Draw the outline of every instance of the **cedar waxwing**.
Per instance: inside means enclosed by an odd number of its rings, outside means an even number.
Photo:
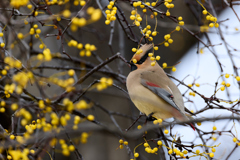
[[[186,121],[190,119],[185,115],[183,99],[181,94],[179,90],[175,84],[170,80],[162,68],[156,62],[154,66],[151,65],[152,61],[148,55],[148,53],[152,48],[152,44],[145,44],[139,49],[141,53],[135,53],[130,62],[131,66],[131,71],[128,76],[126,82],[128,92],[130,97],[132,101],[135,105],[140,111],[148,116],[150,115],[158,119],[165,119],[173,117],[180,121]],[[194,125],[190,124],[193,129],[195,130]],[[135,61],[135,63],[132,62]]]

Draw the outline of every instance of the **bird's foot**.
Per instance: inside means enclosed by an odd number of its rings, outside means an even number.
[[[154,113],[153,111],[152,114],[151,112],[148,116],[147,114],[147,118],[146,121],[151,121],[158,120],[156,118],[152,116]]]

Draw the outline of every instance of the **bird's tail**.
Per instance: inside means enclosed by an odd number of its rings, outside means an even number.
[[[188,116],[187,116],[181,112],[174,112],[174,117],[180,121],[187,121],[193,119],[192,117]],[[186,123],[191,126],[194,131],[195,131],[195,128],[193,123]]]

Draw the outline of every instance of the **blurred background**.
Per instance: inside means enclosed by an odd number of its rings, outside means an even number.
[[[91,69],[117,53],[121,54],[126,60],[130,60],[133,55],[132,48],[137,48],[140,43],[147,43],[140,33],[140,28],[135,26],[129,18],[133,9],[131,1],[121,0],[115,2],[118,9],[117,20],[106,26],[104,12],[109,4],[109,0],[86,1],[86,8],[79,5],[73,5],[75,1],[70,1],[63,5],[49,5],[47,10],[41,9],[36,17],[24,16],[33,10],[23,6],[13,15],[8,1],[3,0],[0,4],[0,20],[4,35],[0,41],[6,43],[6,48],[0,50],[1,60],[6,56],[12,55],[18,59],[38,77],[48,77],[61,71],[66,71],[71,68],[75,69],[75,80],[81,78]],[[208,0],[202,0],[201,2],[211,14],[217,17],[222,31],[216,28],[209,28],[202,11],[202,7],[195,0],[183,0],[179,1],[173,1],[174,7],[171,11],[172,18],[183,17],[186,28],[172,34],[173,43],[168,47],[161,45],[155,55],[162,56],[158,64],[166,63],[170,66],[176,65],[177,71],[172,73],[170,67],[164,70],[188,85],[198,83],[202,86],[194,89],[209,98],[214,92],[215,83],[221,74],[227,73],[236,75],[231,61],[233,57],[237,68],[239,68],[239,47],[238,42],[239,38],[239,6],[235,5],[233,11],[228,1]],[[80,99],[86,100],[92,107],[81,112],[86,115],[93,114],[96,120],[116,130],[121,128],[123,133],[138,116],[139,112],[129,98],[127,94],[115,87],[110,87],[100,91],[93,87]],[[129,159],[129,148],[119,149],[119,136],[103,131],[98,132],[97,125],[91,122],[86,121],[80,124],[78,130],[72,139],[82,156],[87,160],[97,159],[102,160],[112,159],[116,160]],[[126,90],[125,78],[130,71],[129,66],[120,59],[116,59],[99,70],[89,77],[82,83],[76,86],[76,90],[85,90],[94,80],[98,80],[104,77],[113,78],[114,84]],[[215,155],[216,159],[236,159],[239,148],[235,148],[231,135],[224,136],[216,135],[217,141],[211,140],[214,134],[204,135],[208,145],[221,144]],[[153,29],[157,23],[157,30],[158,34],[154,39],[154,44],[158,44],[164,41],[164,35],[168,34],[174,30],[178,24],[170,18],[159,14],[157,20],[151,17],[151,12],[147,12],[147,22]],[[72,18],[79,12],[78,17],[89,18],[86,11],[89,6],[102,9],[103,13],[99,21],[80,27],[74,32],[70,26],[66,31],[64,37],[58,40],[56,38],[59,33],[64,31]],[[39,86],[35,83],[27,86],[26,90],[31,94],[37,97],[48,98],[54,101],[66,90],[54,84]],[[196,113],[207,105],[200,96],[189,96],[189,89],[184,86],[178,85],[184,96],[185,106]],[[202,143],[198,135],[187,126],[178,125],[172,129],[172,134],[182,135],[182,142],[191,143]],[[52,54],[59,53],[63,58],[53,57],[52,61],[39,64],[33,57],[44,51],[38,47],[43,43],[50,49]],[[226,92],[218,94],[218,98],[234,101],[239,98],[239,84],[234,81],[234,76],[227,80],[233,84]],[[90,57],[79,55],[79,49],[67,45],[71,39],[83,44],[93,44],[97,47]],[[234,121],[226,121],[206,122],[198,127],[208,133],[215,124],[221,130],[230,130]],[[164,147],[166,158],[163,157],[161,151],[156,154],[147,154],[142,146],[137,149],[141,154],[140,159],[170,159]],[[211,110],[197,115],[196,118],[231,116],[233,112]],[[6,112],[0,114],[0,122],[5,129],[11,130],[11,110],[6,108]],[[26,34],[35,23],[41,29],[40,40]],[[134,139],[126,139],[129,143],[130,150],[144,141],[141,137]],[[60,144],[56,149],[56,159],[77,159],[73,153],[70,157],[65,157],[60,153]],[[87,143],[81,145],[80,136],[81,132],[89,132]],[[199,40],[200,38],[217,56],[223,67],[222,71],[212,53]],[[156,8],[160,11],[166,12],[167,10],[162,1],[158,1]],[[159,137],[157,131],[149,131],[147,139]],[[144,123],[145,118],[141,118],[130,130],[136,130],[138,125]],[[114,121],[105,110],[123,114],[128,116],[113,115]],[[43,5],[42,1],[33,0],[28,2],[34,6]],[[67,18],[62,15],[65,10],[71,10],[71,17]],[[0,81],[1,86],[11,81],[6,78]],[[18,39],[18,32],[26,35],[24,39]],[[73,93],[68,97],[74,99],[79,93]],[[49,155],[45,153],[42,159],[51,159]],[[56,21],[54,15],[61,17],[61,21]],[[69,75],[60,75],[61,79],[66,79]],[[235,123],[235,131],[239,130],[239,124]],[[57,30],[52,27],[52,23],[57,24]],[[232,52],[230,57],[227,49],[236,51]],[[141,26],[147,26],[144,19]],[[19,99],[13,99],[12,102],[19,102]],[[227,108],[233,105],[224,103]],[[198,147],[203,153],[204,147]],[[227,157],[232,150],[234,151],[231,156]],[[199,157],[193,157],[190,159],[199,159]],[[143,14],[139,8],[139,15]],[[60,138],[68,139],[64,135]],[[132,41],[128,36],[134,37]],[[25,25],[25,20],[30,23]],[[52,66],[62,67],[57,69]],[[16,47],[10,47],[14,43]],[[224,39],[220,38],[223,33]],[[127,29],[130,25],[131,30]],[[173,80],[177,85],[179,83]],[[125,21],[121,20],[125,17]]]

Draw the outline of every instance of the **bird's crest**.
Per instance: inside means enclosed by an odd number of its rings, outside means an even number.
[[[137,61],[137,63],[141,63],[140,64],[144,62],[147,58],[148,57],[148,53],[152,51],[151,50],[153,46],[152,44],[143,44],[145,45],[141,46],[133,56],[131,60],[132,62],[135,58]]]

